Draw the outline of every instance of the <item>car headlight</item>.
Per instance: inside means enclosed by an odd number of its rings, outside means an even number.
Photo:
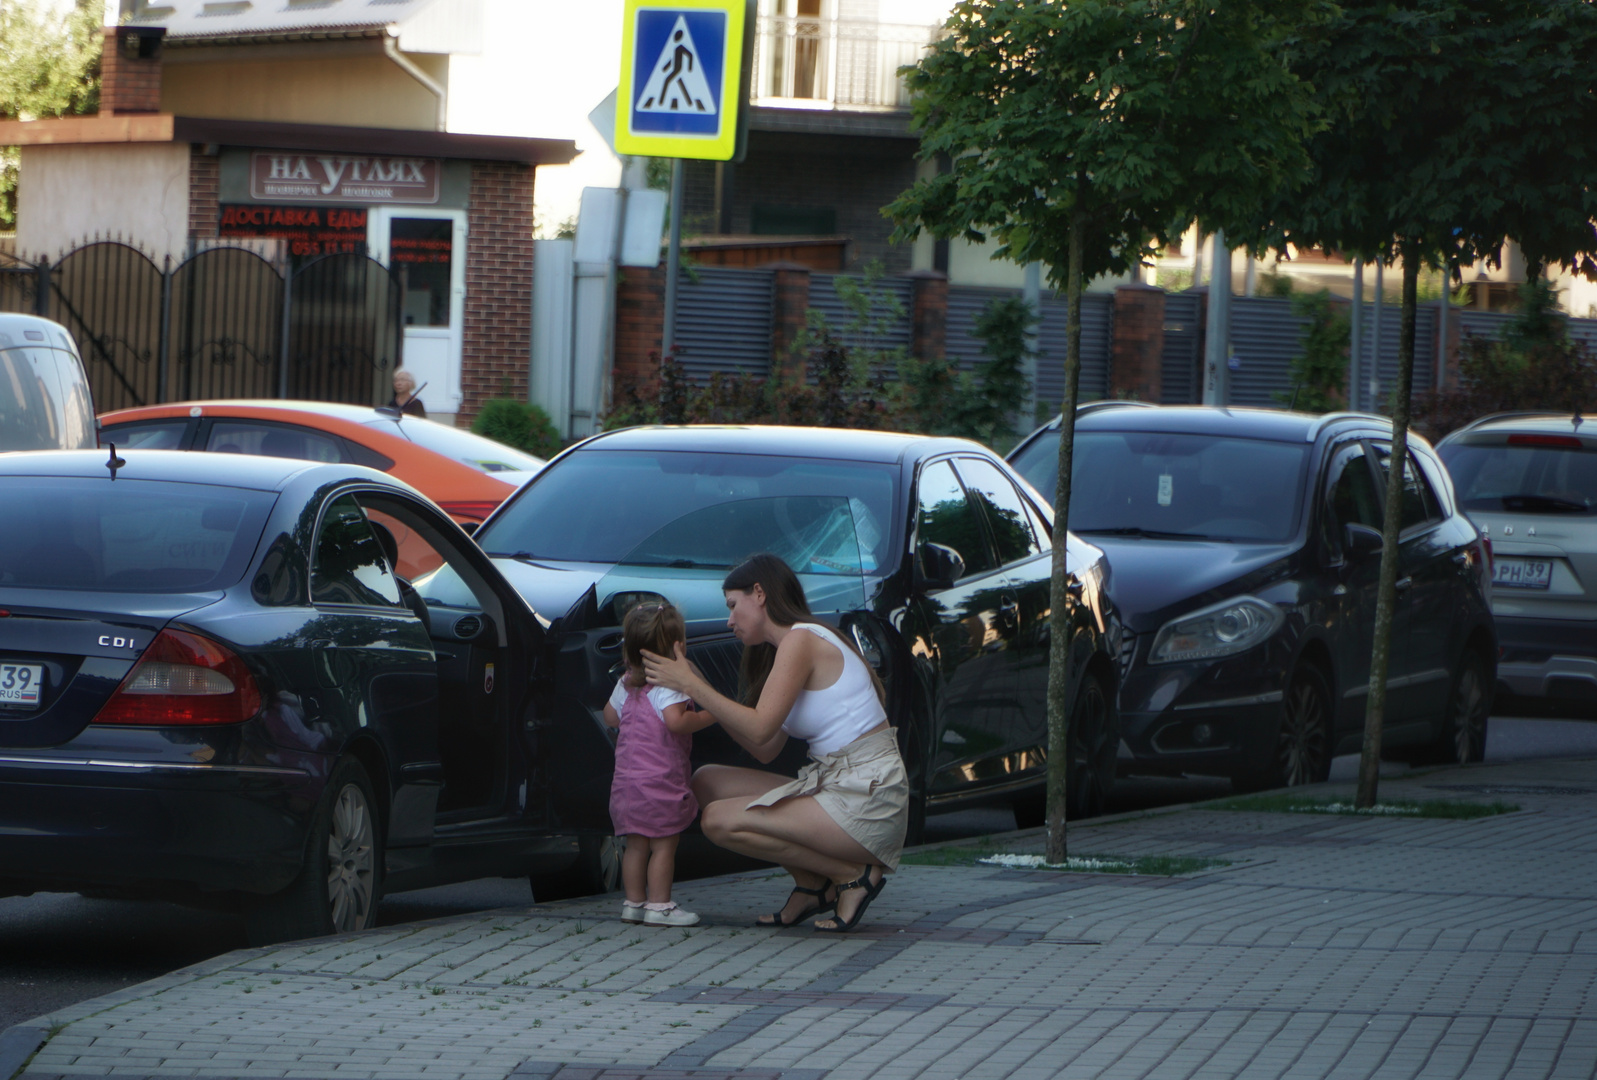
[[[1227,600],[1171,621],[1158,630],[1149,657],[1149,663],[1163,663],[1223,657],[1243,652],[1263,642],[1278,630],[1285,618],[1278,607],[1252,596],[1244,596]]]

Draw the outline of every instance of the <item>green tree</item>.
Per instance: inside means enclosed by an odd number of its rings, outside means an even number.
[[[1314,166],[1306,184],[1282,192],[1260,221],[1300,248],[1318,246],[1402,266],[1400,372],[1391,403],[1394,461],[1405,460],[1412,393],[1418,275],[1423,267],[1447,270],[1477,259],[1497,259],[1507,238],[1517,238],[1534,270],[1556,262],[1595,275],[1597,205],[1597,85],[1590,58],[1597,54],[1597,7],[1587,0],[1344,0],[1335,18],[1292,40],[1284,52],[1296,75],[1315,86],[1326,122],[1308,146]],[[1366,807],[1375,803],[1394,606],[1402,484],[1389,484],[1357,803]]]
[[[42,0],[5,0],[0,3],[0,119],[34,119],[96,112],[98,107],[100,55],[103,0],[79,0],[73,8],[61,12]],[[0,227],[14,228],[20,160],[18,147],[5,147],[0,150]]]
[[[1281,58],[1280,40],[1287,31],[1329,9],[1318,0],[961,0],[946,24],[946,32],[907,75],[924,160],[949,162],[947,170],[922,180],[887,208],[905,241],[925,227],[938,237],[999,241],[995,256],[1023,264],[1040,261],[1067,297],[1067,339],[1052,577],[1053,627],[1048,695],[1048,858],[1065,857],[1065,783],[1068,761],[1069,653],[1066,545],[1074,420],[1080,369],[1080,296],[1085,279],[1136,267],[1198,213],[1210,229],[1257,218],[1259,204],[1274,188],[1293,185],[1307,162],[1300,143],[1311,127],[1310,97]]]

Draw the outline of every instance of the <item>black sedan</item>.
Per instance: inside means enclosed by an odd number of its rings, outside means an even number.
[[[1391,425],[1385,417],[1347,413],[1316,416],[1270,410],[1128,406],[1103,403],[1078,414],[1069,525],[1104,549],[1115,570],[1110,592],[1125,621],[1126,675],[1120,693],[1124,772],[1228,775],[1245,790],[1325,780],[1333,755],[1359,749],[1368,690]],[[1398,578],[1383,740],[1394,756],[1429,762],[1481,761],[1497,657],[1496,636],[1487,600],[1490,570],[1487,547],[1457,504],[1447,471],[1424,440],[1412,435],[1404,471]],[[1009,456],[1015,467],[1042,491],[1056,487],[1059,434],[1056,422],[1036,431]]]
[[[581,824],[600,833],[603,820],[582,822],[552,802],[549,777],[566,771],[541,740],[548,638],[540,620],[457,525],[413,489],[375,470],[282,459],[143,451],[78,451],[0,455],[0,801],[0,896],[59,890],[150,896],[241,908],[260,941],[366,927],[382,892],[489,875],[532,874],[535,890],[569,888]],[[399,537],[433,568],[412,585],[393,572]]]
[[[586,822],[604,817],[613,758],[601,710],[620,667],[620,615],[642,597],[662,596],[682,608],[689,622],[690,656],[724,692],[735,693],[741,647],[728,630],[720,583],[728,569],[759,550],[780,554],[798,572],[814,611],[845,628],[883,678],[912,783],[911,840],[920,831],[926,811],[982,800],[1014,800],[1023,824],[1040,823],[1046,746],[1051,514],[999,457],[968,441],[870,432],[774,427],[635,428],[596,436],[563,453],[487,521],[475,537],[537,611],[560,612],[555,714],[548,722],[556,803]],[[1073,713],[1070,811],[1082,816],[1101,809],[1115,770],[1119,624],[1103,593],[1107,568],[1098,549],[1070,538]],[[695,737],[695,761],[754,762],[716,727]],[[775,767],[797,767],[803,752],[794,744]]]

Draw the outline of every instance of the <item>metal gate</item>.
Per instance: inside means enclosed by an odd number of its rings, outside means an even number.
[[[373,405],[389,398],[391,374],[403,361],[402,290],[394,273],[364,254],[331,254],[300,265],[279,266],[244,247],[220,246],[198,251],[174,267],[169,259],[160,267],[137,249],[117,241],[96,241],[72,250],[53,265],[0,254],[0,311],[28,312],[56,320],[73,335],[86,366],[97,412],[168,401],[224,397],[293,398]]]

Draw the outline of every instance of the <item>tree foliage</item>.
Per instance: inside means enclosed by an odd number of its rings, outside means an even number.
[[[1320,0],[961,0],[946,24],[946,32],[908,75],[923,159],[939,163],[939,173],[919,181],[886,210],[899,224],[897,239],[913,239],[923,227],[939,237],[998,241],[995,257],[1043,264],[1067,298],[1065,376],[1051,591],[1053,620],[1049,685],[1048,859],[1065,858],[1065,780],[1069,762],[1068,721],[1069,598],[1065,548],[1080,354],[1080,295],[1084,279],[1137,266],[1199,214],[1210,229],[1256,219],[1260,203],[1276,188],[1293,186],[1308,164],[1301,142],[1313,124],[1309,94],[1283,60],[1282,40],[1333,10]]]
[[[34,119],[96,112],[98,107],[102,14],[102,0],[79,0],[71,9],[59,10],[44,0],[5,0],[0,3],[0,119]],[[0,227],[14,227],[20,156],[15,146],[0,150]]]
[[[1351,325],[1350,315],[1332,298],[1326,289],[1314,293],[1290,294],[1293,313],[1307,320],[1300,353],[1290,363],[1292,390],[1288,393],[1277,393],[1276,398],[1280,404],[1301,411],[1323,413],[1345,408]]]

